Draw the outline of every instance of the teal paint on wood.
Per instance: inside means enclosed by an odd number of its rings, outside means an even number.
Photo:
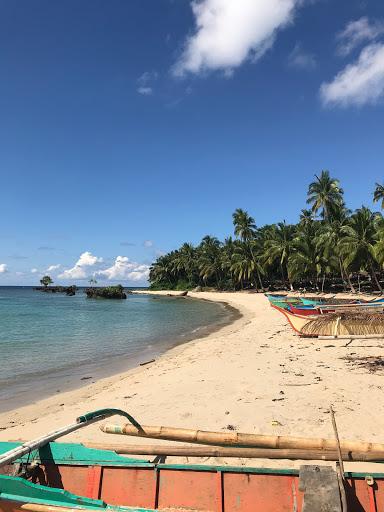
[[[81,444],[75,443],[58,443],[52,442],[34,451],[29,455],[22,456],[17,462],[25,462],[33,460],[37,460],[43,463],[48,462],[59,464],[90,465],[119,465],[128,466],[133,464],[143,466],[147,466],[152,467],[153,465],[146,461],[140,459],[125,457],[119,455],[112,451],[88,448]],[[21,445],[21,443],[13,442],[0,442],[0,454],[4,453]]]
[[[60,489],[52,488],[31,483],[18,477],[12,477],[0,475],[0,501],[14,502],[17,504],[29,503],[54,506],[69,507],[73,509],[84,510],[100,510],[100,512],[156,512],[152,509],[146,509],[134,507],[120,507],[107,505],[104,501],[100,500],[82,497]]]

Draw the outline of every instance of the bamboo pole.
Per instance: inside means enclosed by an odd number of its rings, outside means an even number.
[[[353,335],[347,334],[345,335],[321,335],[317,336],[317,339],[321,340],[325,340],[346,339],[352,339],[350,340],[357,339],[383,339],[384,335],[377,334],[365,335]]]
[[[338,432],[334,411],[332,405],[330,407],[330,413],[336,442],[337,446],[338,458],[338,462],[336,463],[336,467],[338,478],[342,507],[343,512],[348,512],[348,507],[345,486],[345,477],[343,459]]]
[[[80,505],[58,506],[41,504],[37,503],[25,503],[19,506],[21,510],[25,510],[31,512],[78,512],[82,510],[89,512],[99,512],[102,510],[108,510],[108,508],[104,509],[96,508],[88,508],[88,506],[83,507]]]
[[[144,509],[133,508],[129,507],[123,507],[107,506],[95,508],[90,508],[85,505],[77,505],[77,504],[66,506],[61,506],[47,505],[36,503],[25,503],[17,507],[12,508],[15,510],[19,509],[31,512],[78,512],[82,511],[87,512],[112,512],[118,510],[129,512],[130,511],[136,511],[140,510],[144,511]],[[188,509],[176,507],[177,508],[169,507],[165,510],[168,512],[180,512],[184,511],[193,512],[201,512],[201,509],[198,510],[193,508],[188,507]]]
[[[129,424],[123,425],[106,424],[99,427],[103,432],[111,434],[121,434],[139,437],[208,445],[269,448],[316,450],[326,450],[337,451],[337,444],[334,439],[312,438],[274,436],[229,432],[216,432],[159,426],[143,426],[139,429]],[[343,452],[354,451],[366,453],[367,452],[379,452],[384,453],[384,444],[355,441],[344,441],[340,444]]]
[[[150,445],[126,445],[95,443],[84,443],[84,446],[95,449],[113,451],[118,454],[127,455],[179,456],[180,457],[212,457],[235,458],[276,459],[303,460],[314,460],[335,461],[339,460],[339,455],[337,451],[283,449],[243,448],[235,447],[201,446]],[[344,461],[367,462],[376,462],[384,460],[384,452],[369,452],[365,453],[359,452],[342,452],[342,458]]]
[[[312,306],[316,309],[321,310],[333,309],[354,308],[361,310],[368,309],[368,310],[372,308],[372,309],[379,308],[384,309],[384,303],[347,303],[343,304],[321,304]]]

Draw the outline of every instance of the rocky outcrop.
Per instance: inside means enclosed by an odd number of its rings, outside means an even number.
[[[86,288],[85,292],[88,298],[95,298],[116,299],[126,299],[127,295],[124,291],[123,285],[118,285],[116,286],[102,287],[98,287]]]
[[[48,287],[43,286],[39,287],[35,287],[34,290],[39,291],[46,293],[64,293],[69,296],[74,296],[76,293],[77,287],[74,285],[66,287],[64,286],[46,286]]]

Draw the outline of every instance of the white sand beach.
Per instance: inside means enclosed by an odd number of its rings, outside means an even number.
[[[349,362],[346,358],[353,357],[384,356],[384,341],[374,339],[354,340],[348,344],[343,340],[300,339],[292,332],[283,315],[271,308],[263,294],[202,292],[189,294],[193,297],[226,302],[241,312],[241,318],[201,339],[196,339],[169,351],[152,363],[100,381],[77,390],[59,394],[0,415],[0,440],[23,440],[37,437],[48,431],[71,422],[82,413],[105,407],[121,408],[129,412],[142,424],[173,426],[205,430],[224,431],[229,428],[239,432],[333,438],[329,406],[334,406],[341,439],[384,442],[383,418],[384,414],[383,388],[384,384],[384,369],[372,372]],[[62,441],[80,442],[85,441],[128,444],[137,443],[147,444],[156,442],[123,436],[103,434],[96,424],[67,436]],[[263,460],[205,459],[211,463],[280,467],[298,467],[301,462]],[[381,465],[349,463],[346,468],[365,469]],[[122,418],[114,417],[109,422],[123,423]]]

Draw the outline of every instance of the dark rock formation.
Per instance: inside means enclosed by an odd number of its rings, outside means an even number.
[[[85,292],[88,298],[96,298],[117,299],[126,299],[127,295],[124,291],[123,285],[115,285],[117,286],[102,287],[98,287],[86,288]]]
[[[35,287],[34,290],[39,291],[46,293],[64,293],[69,296],[74,296],[76,293],[77,287],[74,285],[66,287],[64,286],[46,286],[48,287],[43,286],[39,287]]]

